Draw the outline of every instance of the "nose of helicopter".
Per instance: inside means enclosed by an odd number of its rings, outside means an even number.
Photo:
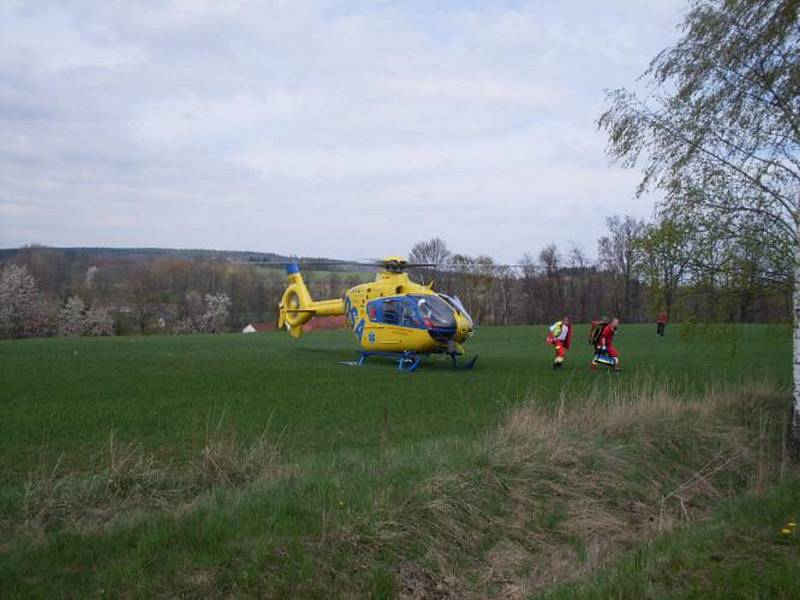
[[[455,339],[457,332],[457,327],[453,326],[445,326],[429,325],[427,328],[428,334],[436,341],[444,342]]]
[[[434,339],[440,342],[447,342],[454,341],[459,343],[463,342],[473,334],[473,327],[470,321],[464,318],[459,313],[454,313],[454,318],[453,322],[446,325],[440,324],[435,325],[429,322],[426,323],[427,329],[430,336]]]
[[[456,314],[456,330],[454,337],[455,341],[462,343],[472,336],[474,330],[472,321],[461,314]]]

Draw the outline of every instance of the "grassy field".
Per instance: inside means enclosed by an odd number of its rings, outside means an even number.
[[[724,502],[711,520],[689,529],[682,529],[655,541],[642,544],[596,575],[580,582],[557,587],[545,596],[547,600],[634,598],[642,600],[656,598],[717,600],[790,599],[800,597],[800,579],[797,574],[800,563],[800,534],[795,526],[784,529],[788,519],[796,519],[800,511],[800,480],[795,479],[778,485],[766,494],[755,497],[738,498]]]
[[[696,389],[723,381],[764,379],[788,388],[790,381],[790,330],[779,326],[744,326],[735,330],[734,341],[713,339],[715,335],[683,342],[676,326],[665,339],[655,337],[653,326],[622,327],[618,340],[625,372],[617,379],[589,370],[590,348],[579,331],[563,372],[551,372],[551,347],[544,345],[544,327],[482,328],[467,347],[481,357],[473,372],[452,372],[447,361],[431,358],[413,376],[396,372],[393,364],[376,359],[365,368],[350,368],[339,363],[356,358],[355,346],[347,332],[319,332],[296,341],[282,334],[76,339],[40,339],[0,342],[0,468],[7,479],[21,480],[46,451],[52,458],[63,453],[69,466],[84,466],[115,430],[121,440],[134,440],[149,448],[181,458],[196,452],[204,443],[207,429],[222,419],[247,439],[259,435],[266,427],[284,433],[285,450],[293,456],[353,450],[376,451],[385,433],[386,416],[392,446],[451,436],[470,436],[495,423],[506,408],[533,394],[545,402],[555,402],[566,389],[566,398],[578,397],[593,386],[624,385],[641,377],[664,376]]]
[[[498,479],[494,441],[520,407],[579,412],[588,398],[597,403],[668,391],[672,398],[701,398],[708,387],[732,389],[754,381],[770,390],[760,407],[771,420],[772,434],[757,442],[758,424],[750,417],[729,424],[726,440],[742,437],[741,446],[780,462],[773,438],[791,380],[789,327],[750,325],[733,328],[671,327],[666,338],[657,338],[652,326],[623,326],[618,339],[624,372],[616,375],[588,370],[590,351],[581,326],[565,369],[554,373],[543,327],[480,328],[468,348],[481,355],[475,371],[455,372],[434,357],[412,375],[397,372],[392,364],[378,360],[360,369],[339,364],[355,358],[355,347],[346,332],[319,332],[297,341],[281,334],[3,341],[0,350],[0,534],[0,587],[17,596],[175,595],[180,594],[322,597],[407,596],[434,588],[509,595],[484,582],[468,561],[477,554],[485,562],[497,544],[491,525],[511,506],[506,486],[484,494],[472,490],[472,474],[489,472]],[[375,528],[377,523],[437,520],[420,508],[415,513],[413,500],[431,494],[431,482],[446,481],[444,496],[454,476],[459,483],[454,496],[471,497],[485,519],[472,524],[476,531],[486,531],[473,548],[448,557],[447,568],[403,530]],[[639,448],[632,458],[664,463],[664,487],[684,470],[703,467],[694,461],[715,459],[711,449],[673,448]],[[745,492],[765,463],[753,460],[754,476],[737,479],[732,464],[717,471],[730,492]],[[593,438],[592,455],[607,456],[609,466],[622,458],[619,442]],[[536,506],[546,531],[570,522],[555,506]],[[563,531],[556,537],[585,559],[585,540]],[[620,483],[635,489],[647,478],[634,468]],[[561,433],[573,444],[583,424]],[[473,579],[456,577],[460,560]],[[713,434],[697,429],[695,444]],[[658,425],[653,435],[673,435]],[[560,471],[535,474],[558,479]],[[703,511],[720,498],[711,494]],[[444,540],[429,539],[432,548]]]

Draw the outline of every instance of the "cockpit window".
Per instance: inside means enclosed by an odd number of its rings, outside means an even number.
[[[445,301],[458,311],[468,322],[470,326],[473,326],[473,322],[471,317],[465,308],[458,296],[449,296],[445,294],[440,294],[441,297],[445,299]]]
[[[407,296],[402,296],[398,297],[384,298],[372,301],[368,304],[367,311],[369,318],[372,322],[379,322],[391,325],[399,325],[404,327],[425,328],[416,300]]]
[[[385,300],[383,304],[382,317],[382,322],[389,324],[398,324],[398,302],[394,300]]]
[[[455,316],[452,308],[443,300],[438,296],[430,293],[429,295],[409,296],[415,299],[426,327],[447,328],[451,328],[456,326]]]

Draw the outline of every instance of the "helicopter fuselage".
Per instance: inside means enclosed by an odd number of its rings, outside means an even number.
[[[435,292],[429,287],[411,281],[406,273],[395,273],[384,271],[379,273],[374,281],[353,287],[346,293],[343,308],[347,322],[362,349],[367,351],[386,352],[412,351],[426,353],[454,351],[473,334],[473,324],[471,318],[457,299]]]

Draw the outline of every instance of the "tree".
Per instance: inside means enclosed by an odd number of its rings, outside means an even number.
[[[448,264],[453,266],[453,270],[448,272],[448,292],[457,296],[464,302],[466,308],[476,323],[480,322],[481,315],[477,314],[480,308],[477,290],[473,284],[472,277],[472,272],[475,268],[469,266],[475,263],[475,259],[469,255],[463,254],[454,254],[448,259]]]
[[[409,254],[409,262],[420,263],[430,263],[441,264],[445,263],[451,254],[447,247],[445,241],[437,237],[429,240],[416,243],[412,248]]]
[[[209,333],[217,333],[225,331],[225,324],[228,318],[231,305],[231,300],[227,294],[209,294],[205,296],[205,303],[206,309],[202,319],[202,331]]]
[[[65,336],[78,336],[83,335],[85,328],[85,305],[79,296],[70,296],[61,311],[59,329],[59,334]]]
[[[656,56],[644,75],[652,83],[644,100],[626,89],[609,92],[611,106],[597,122],[609,135],[609,153],[627,166],[643,164],[643,175],[637,193],[656,187],[663,191],[667,207],[691,209],[723,220],[731,215],[756,216],[771,224],[770,229],[793,248],[794,308],[794,398],[790,428],[794,451],[800,455],[800,156],[800,33],[798,0],[693,0],[682,26],[683,36],[674,46]]]
[[[677,293],[687,271],[692,255],[692,251],[689,242],[689,229],[685,224],[668,217],[661,217],[656,223],[648,226],[645,230],[633,243],[635,249],[640,253],[642,258],[639,268],[649,285],[654,312],[663,309],[671,316]]]
[[[590,274],[588,271],[588,259],[582,247],[574,242],[570,244],[568,262],[571,273],[569,283],[571,299],[572,301],[569,310],[570,315],[575,322],[581,322],[590,320],[588,310],[590,286]]]
[[[65,336],[108,336],[114,333],[114,325],[112,316],[107,309],[96,307],[87,308],[82,299],[77,296],[70,296],[61,311],[59,329],[59,334]]]
[[[0,337],[25,337],[37,333],[46,320],[45,308],[39,298],[36,279],[31,275],[26,266],[15,264],[9,264],[0,271]]]
[[[193,291],[184,296],[183,317],[176,325],[174,329],[175,333],[216,333],[223,332],[230,313],[231,301],[228,295],[223,293],[217,294],[207,294],[203,299],[198,292]]]
[[[710,214],[682,204],[674,213],[673,219],[684,223],[690,236],[692,249],[685,289],[687,304],[692,304],[692,314],[711,320],[726,319],[746,322],[771,316],[776,301],[784,305],[784,316],[791,314],[791,266],[794,260],[792,242],[781,235],[772,222],[751,213],[726,213]],[[727,192],[720,190],[720,195]]]
[[[202,296],[197,291],[190,291],[183,297],[182,312],[183,316],[179,328],[183,331],[191,333],[194,332],[201,332],[203,329],[203,316],[205,309]]]
[[[416,243],[412,248],[408,256],[409,262],[436,265],[444,265],[451,258],[451,253],[448,249],[444,240],[437,237],[429,240]],[[434,266],[430,267],[419,267],[418,271],[423,281],[433,279],[439,270]]]
[[[516,282],[516,277],[512,268],[505,265],[495,266],[493,277],[495,283],[496,293],[493,301],[496,315],[495,324],[509,325],[513,308],[514,291]]]
[[[528,253],[524,253],[521,259],[518,261],[520,265],[522,294],[524,301],[524,307],[525,323],[532,324],[537,322],[538,311],[537,278],[537,266],[532,256]]]
[[[563,302],[563,295],[561,287],[561,281],[560,268],[561,258],[556,245],[551,243],[544,247],[539,254],[539,261],[543,269],[545,277],[543,281],[544,287],[543,293],[544,297],[544,319],[551,319],[562,315],[564,311]]]
[[[36,279],[39,293],[49,293],[55,296],[62,296],[68,288],[70,273],[70,264],[62,251],[34,244],[19,249],[14,259],[15,263],[26,267],[31,275]]]
[[[114,322],[110,312],[105,308],[93,307],[86,311],[84,319],[84,330],[82,334],[92,336],[109,336],[114,334]]]
[[[158,300],[156,280],[147,263],[133,267],[128,275],[128,282],[131,302],[139,331],[144,334],[160,307]]]
[[[470,313],[476,323],[489,323],[496,322],[496,307],[494,301],[494,289],[497,281],[494,260],[486,255],[479,255],[472,260],[473,266],[467,268],[467,283],[470,287],[472,292],[472,305],[470,309]]]
[[[635,279],[639,261],[639,249],[636,243],[645,230],[645,223],[628,216],[623,219],[616,215],[606,219],[606,224],[609,234],[598,239],[598,252],[600,263],[614,276],[613,300],[615,313],[621,316],[624,321],[630,321],[636,283]]]

